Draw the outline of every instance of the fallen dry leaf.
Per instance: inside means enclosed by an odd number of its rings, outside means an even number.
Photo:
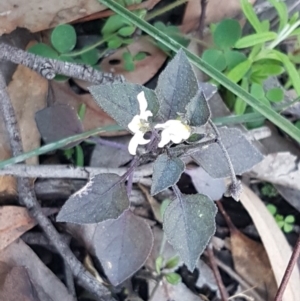
[[[45,107],[48,88],[48,81],[35,72],[24,66],[19,65],[14,73],[11,81],[8,86],[8,92],[17,118],[22,140],[23,148],[25,152],[31,150],[40,146],[40,136],[35,123],[34,116],[35,112]],[[6,159],[11,156],[9,143],[4,123],[0,123],[0,160]],[[0,193],[2,194],[16,192],[16,180],[12,177],[3,176],[5,177],[0,177]],[[26,159],[27,164],[38,164],[38,157],[33,157],[27,160]]]
[[[28,28],[32,33],[54,27],[59,24],[66,23],[79,19],[96,12],[104,10],[106,8],[98,2],[100,1],[90,0],[70,0],[66,1],[56,0],[49,1],[43,0],[30,0],[26,1],[20,0],[9,0],[0,2],[0,35],[9,33],[18,27]]]
[[[20,266],[13,267],[8,265],[3,262],[0,262],[0,283],[1,287],[0,294],[0,299],[3,300],[26,301],[41,301],[37,295],[35,289],[25,268]]]
[[[253,176],[258,179],[290,188],[300,190],[300,165],[296,156],[288,152],[281,152],[267,155],[260,163],[253,167],[250,173]]]
[[[150,80],[158,71],[161,68],[167,57],[165,53],[161,50],[152,42],[146,37],[141,37],[133,43],[125,47],[118,50],[113,54],[102,60],[100,65],[101,69],[105,72],[109,72],[117,74],[122,74],[128,82],[139,84],[143,84]],[[140,61],[135,62],[135,69],[132,71],[126,71],[124,67],[124,61],[122,56],[124,52],[130,52],[133,56],[140,52],[144,52],[148,54],[146,58]]]
[[[240,198],[241,202],[250,215],[260,236],[269,259],[278,286],[281,281],[289,260],[292,253],[291,248],[281,230],[278,226],[274,218],[270,213],[264,204],[252,190],[245,185],[243,185],[243,191]],[[300,296],[299,284],[300,282],[300,275],[298,266],[295,266],[285,291],[282,301],[300,301]]]
[[[0,251],[6,247],[11,243],[36,225],[36,223],[28,213],[27,209],[23,207],[13,206],[1,206],[0,209]],[[43,210],[46,215],[55,213],[58,209],[49,209],[45,208]]]
[[[97,105],[95,101],[89,93],[85,94],[76,94],[70,87],[69,82],[51,82],[51,97],[53,98],[53,102],[57,104],[67,104],[73,107],[78,111],[79,106],[82,104],[86,104],[86,111],[83,122],[83,126],[85,131],[117,123],[109,116]],[[124,132],[111,132],[105,135],[108,136],[124,135]]]
[[[235,269],[239,275],[243,277],[251,286],[255,287],[255,289],[263,298],[263,300],[269,301],[273,301],[277,290],[277,287],[269,260],[263,245],[249,238],[239,231],[237,230],[235,231],[231,231],[230,242],[231,240],[231,248],[234,264]],[[251,292],[248,293],[251,295]]]
[[[240,0],[226,0],[228,1],[220,0],[209,0],[207,6],[206,11],[205,24],[215,23],[221,21],[222,19],[235,17],[237,14],[241,12]],[[181,31],[184,33],[188,33],[197,28],[199,23],[201,12],[201,1],[195,0],[189,0],[186,8],[181,27]],[[253,4],[257,1],[255,0],[248,1]]]
[[[23,267],[27,272],[31,282],[35,289],[37,293],[38,298],[42,301],[46,300],[57,301],[75,301],[74,297],[68,292],[66,288],[60,280],[54,275],[52,271],[45,266],[45,265],[33,251],[30,247],[25,244],[21,239],[19,239],[11,244],[0,252],[0,262],[4,262],[7,266],[14,267]],[[16,299],[1,299],[2,300],[14,300]],[[35,301],[34,299],[29,301]]]
[[[277,286],[267,254],[262,244],[249,238],[237,229],[233,224],[230,218],[224,210],[221,202],[218,203],[219,208],[225,219],[230,230],[230,243],[234,266],[236,271],[248,284],[254,287],[255,291],[261,296],[263,300],[269,301],[273,301],[277,290]],[[248,295],[252,295],[250,291]]]

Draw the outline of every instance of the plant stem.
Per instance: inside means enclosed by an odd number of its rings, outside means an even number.
[[[210,243],[207,248],[207,251],[208,255],[212,270],[216,280],[218,286],[222,301],[227,301],[229,297],[225,287],[222,280],[219,270],[216,263],[213,251],[212,244]]]
[[[6,166],[7,166],[25,161],[25,160],[34,156],[38,156],[42,154],[62,148],[71,143],[74,142],[78,141],[83,140],[91,136],[99,134],[99,133],[115,131],[123,129],[120,126],[116,125],[110,125],[112,126],[101,127],[79,134],[71,136],[67,138],[62,139],[56,142],[50,143],[41,147],[28,152],[22,153],[17,156],[11,158],[0,162],[0,169]]]
[[[187,2],[189,0],[178,0],[174,2],[167,5],[160,9],[155,10],[154,12],[150,13],[146,16],[145,20],[148,21],[165,13]]]
[[[281,301],[291,275],[294,267],[297,263],[298,259],[300,256],[300,236],[299,236],[294,249],[291,257],[288,264],[282,280],[280,284],[279,288],[276,294],[274,301]]]
[[[113,34],[107,37],[103,38],[94,44],[91,45],[84,48],[80,50],[64,54],[62,55],[65,57],[73,57],[78,56],[87,52],[95,48],[100,46],[110,39],[117,34]]]

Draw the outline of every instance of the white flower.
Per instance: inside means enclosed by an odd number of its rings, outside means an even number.
[[[153,115],[151,111],[147,110],[147,100],[146,100],[144,92],[143,91],[138,94],[137,99],[139,103],[140,114],[133,117],[132,121],[128,124],[128,129],[129,127],[130,131],[134,133],[134,135],[130,141],[128,146],[128,150],[131,155],[136,155],[136,152],[138,145],[144,145],[150,142],[150,140],[146,139],[144,139],[144,135],[149,129],[148,117],[152,116]]]
[[[176,144],[177,144],[189,138],[191,134],[191,128],[180,120],[169,120],[163,124],[158,124],[154,127],[157,128],[162,128],[161,139],[160,143],[157,146],[161,148],[168,144],[171,141]]]

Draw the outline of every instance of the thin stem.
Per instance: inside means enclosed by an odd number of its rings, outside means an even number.
[[[146,21],[150,21],[150,20],[167,12],[187,2],[189,0],[178,0],[174,2],[169,4],[164,7],[160,9],[158,9],[153,12],[148,14],[145,19]]]
[[[6,166],[22,162],[29,158],[36,156],[38,156],[42,154],[59,149],[60,149],[73,142],[83,140],[91,136],[92,136],[105,132],[109,132],[121,130],[123,129],[120,126],[116,125],[110,125],[112,126],[101,127],[79,134],[71,136],[67,138],[62,139],[56,142],[50,143],[41,147],[28,152],[22,153],[17,156],[11,158],[0,162],[0,169]]]
[[[130,165],[130,167],[128,171],[127,170],[128,177],[127,186],[126,186],[128,198],[130,196],[132,189],[133,182],[134,170],[136,167],[139,161],[139,157],[137,156],[135,156],[132,161]]]
[[[104,38],[103,38],[97,42],[80,50],[64,54],[62,55],[65,57],[73,57],[81,55],[89,51],[94,49],[95,48],[100,46],[116,35],[117,34],[113,34]]]
[[[282,280],[278,290],[275,297],[274,301],[281,301],[291,275],[300,255],[300,236],[299,236],[294,249],[291,257],[288,264]]]
[[[223,282],[218,268],[216,263],[212,247],[212,244],[210,243],[207,248],[207,251],[208,255],[212,270],[216,280],[220,293],[222,301],[227,301],[229,297]]]
[[[152,301],[156,291],[157,291],[157,290],[159,286],[161,281],[161,277],[160,276],[156,283],[150,295],[148,300],[151,301]]]
[[[199,30],[199,35],[200,39],[203,39],[204,33],[205,24],[206,10],[208,2],[208,0],[201,0],[201,13],[199,23],[198,32]]]

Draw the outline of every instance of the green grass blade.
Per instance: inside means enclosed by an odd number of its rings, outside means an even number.
[[[252,107],[280,128],[297,141],[300,142],[300,130],[296,128],[293,124],[279,114],[275,112],[272,108],[268,107],[255,98],[239,86],[231,81],[225,76],[210,65],[205,62],[200,58],[189,51],[174,40],[148,23],[132,13],[128,10],[112,0],[98,0],[103,4],[114,11],[121,16],[127,19],[146,33],[172,50],[176,52],[181,48],[183,48],[190,61],[201,70],[237,96],[244,100]]]
[[[0,169],[13,164],[19,163],[26,160],[27,159],[32,157],[41,155],[46,153],[52,151],[62,148],[71,143],[74,142],[85,139],[91,136],[99,134],[99,133],[116,131],[124,129],[117,125],[112,125],[110,126],[100,127],[80,134],[74,135],[56,142],[50,143],[41,147],[28,152],[26,152],[18,156],[9,159],[4,161],[0,161]]]

